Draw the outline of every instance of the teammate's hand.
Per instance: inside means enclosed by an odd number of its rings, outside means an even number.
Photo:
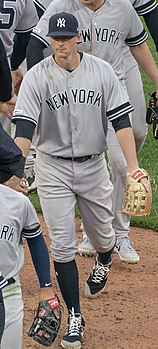
[[[17,177],[14,174],[9,180],[3,183],[3,185],[5,185],[19,192],[21,192],[25,194],[29,193],[28,192],[28,188],[29,186],[27,180],[24,178],[21,179]]]
[[[1,112],[5,113],[8,118],[11,119],[12,117],[15,105],[15,101],[16,102],[14,98],[11,98],[8,102],[4,102],[2,103],[1,101],[0,106],[0,112]]]
[[[11,71],[12,78],[13,82],[14,90],[15,95],[17,96],[19,91],[20,86],[23,79],[23,74],[20,68],[16,69],[18,70]]]

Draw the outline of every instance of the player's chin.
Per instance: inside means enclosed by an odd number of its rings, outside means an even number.
[[[61,59],[62,58],[64,58],[64,59],[68,57],[66,56],[68,56],[66,51],[62,50],[64,51],[60,50],[62,51],[58,51],[56,55],[59,56],[57,57]]]

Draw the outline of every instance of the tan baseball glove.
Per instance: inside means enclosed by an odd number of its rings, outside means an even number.
[[[138,168],[138,169],[127,175],[127,185],[125,189],[124,197],[122,205],[122,211],[120,212],[133,216],[145,216],[149,215],[151,210],[152,204],[152,192],[150,180],[148,173],[143,169]],[[148,181],[148,193],[140,181],[140,179],[144,177],[146,177]]]

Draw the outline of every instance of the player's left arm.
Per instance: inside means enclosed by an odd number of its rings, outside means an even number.
[[[50,274],[50,262],[49,258],[48,249],[42,233],[36,237],[28,239],[27,238],[27,243],[29,248],[33,264],[39,281],[40,287],[40,300],[48,299],[54,297],[54,296]]]
[[[156,94],[158,99],[158,69],[155,62],[153,57],[148,46],[146,42],[136,46],[130,47],[131,52],[136,60],[137,62],[141,67],[147,74],[156,86]]]
[[[117,139],[126,159],[128,167],[128,173],[132,173],[139,169],[138,158],[137,160],[135,141],[132,127],[126,127],[119,129],[116,133]],[[146,177],[140,179],[141,182],[144,186],[146,190],[147,192],[148,190],[148,185],[149,183]]]

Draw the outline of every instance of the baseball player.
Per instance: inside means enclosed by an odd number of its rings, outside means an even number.
[[[5,112],[9,118],[10,117],[11,117],[15,103],[15,101],[12,97],[11,91],[12,89],[12,79],[8,62],[4,46],[2,41],[0,37],[0,112]]]
[[[2,275],[1,270],[0,272],[0,315],[1,313],[0,320],[0,343],[1,345],[1,341],[4,329],[5,321],[5,311],[3,297],[2,292],[2,288],[6,286],[7,284],[8,286],[8,283],[4,278]]]
[[[132,109],[125,91],[109,64],[91,55],[77,51],[78,44],[81,40],[76,17],[69,13],[62,12],[54,15],[50,18],[48,35],[51,39],[54,56],[48,57],[30,69],[26,74],[22,83],[12,121],[16,126],[16,142],[22,150],[23,156],[27,155],[31,142],[33,133],[36,127],[36,145],[37,153],[35,166],[37,179],[37,188],[45,219],[47,223],[52,242],[51,249],[58,283],[68,310],[68,329],[61,342],[62,348],[80,348],[83,336],[84,322],[80,307],[77,265],[75,261],[76,247],[75,216],[74,208],[77,201],[89,237],[98,252],[93,270],[85,284],[85,296],[91,298],[96,298],[104,290],[112,261],[111,257],[115,242],[115,235],[112,225],[113,216],[112,211],[112,199],[113,187],[109,179],[109,175],[103,153],[106,149],[107,121],[111,122],[115,130],[117,138],[128,164],[128,171],[132,171],[138,167],[136,156],[134,138],[128,114]]]
[[[54,297],[50,275],[50,268],[48,250],[41,232],[40,224],[34,208],[30,201],[26,196],[11,189],[4,185],[0,184],[0,196],[1,200],[0,217],[0,260],[1,272],[5,279],[0,276],[0,288],[4,287],[2,290],[5,308],[5,326],[0,347],[2,349],[22,349],[22,338],[23,316],[23,309],[22,292],[19,279],[19,274],[24,264],[24,253],[22,243],[23,238],[26,238],[33,262],[40,284],[40,300],[51,299]],[[7,281],[7,285],[3,284],[6,279]]]
[[[21,72],[18,69],[19,65],[21,64],[25,57],[26,49],[28,42],[30,38],[30,34],[33,28],[36,24],[38,20],[37,12],[34,5],[33,0],[6,1],[2,0],[1,2],[0,17],[0,37],[4,44],[8,59],[10,60],[11,54],[12,56],[12,75],[16,94],[17,94],[22,78]],[[1,120],[1,122],[6,130],[8,130],[10,122],[4,115]],[[17,32],[16,42],[14,43],[14,36]],[[14,45],[14,54],[12,55],[13,49],[13,43]]]
[[[140,71],[138,65],[131,52],[128,46],[124,44],[123,59],[125,72],[124,79],[131,104],[135,107],[132,113],[132,121],[136,142],[137,152],[140,150],[144,142],[147,130],[145,118],[146,114],[146,105]],[[112,181],[116,189],[113,202],[115,215],[113,223],[117,238],[115,250],[119,255],[120,259],[125,262],[134,263],[138,262],[140,258],[138,254],[131,245],[128,235],[129,230],[130,218],[120,214],[120,199],[122,196],[122,186],[120,186],[121,180],[118,179],[120,172],[114,164],[115,171],[112,171]],[[158,49],[158,32],[157,28],[158,18],[158,7],[156,1],[142,0],[130,0],[131,3],[139,16],[143,16],[154,41],[157,51]],[[78,249],[80,254],[93,255],[95,251],[88,238],[82,223],[81,230],[83,230],[83,241],[79,244]],[[109,158],[116,163],[116,158],[114,154],[115,149],[111,145],[111,136],[109,132],[108,144],[109,144],[108,150]]]
[[[81,40],[77,47],[85,52],[90,53],[109,62],[111,64],[120,80],[125,82],[129,91],[129,97],[134,107],[134,113],[132,113],[132,122],[136,144],[137,151],[140,149],[144,142],[147,131],[147,127],[145,119],[145,101],[140,73],[135,63],[133,68],[133,62],[137,61],[143,68],[154,82],[157,90],[157,68],[150,55],[146,42],[147,36],[139,19],[134,9],[128,1],[124,0],[111,1],[107,0],[93,1],[76,0],[72,1],[65,0],[61,2],[58,0],[54,0],[45,12],[32,34],[32,37],[29,43],[27,51],[28,63],[28,69],[42,58],[42,50],[49,45],[49,41],[46,36],[48,25],[48,21],[52,14],[61,11],[67,10],[76,15],[79,21],[79,26],[81,30]],[[121,260],[132,263],[139,262],[139,256],[130,243],[128,236],[129,231],[130,217],[121,214],[121,206],[126,180],[127,166],[123,155],[118,145],[115,134],[109,122],[109,128],[107,137],[108,147],[109,164],[112,175],[112,180],[115,187],[113,202],[113,209],[115,218],[113,224],[117,239],[116,244]],[[124,41],[128,44],[133,55],[132,57],[132,64],[130,68],[130,74],[126,67],[127,72],[125,76],[125,66],[123,53],[124,51]],[[88,248],[83,246],[88,241],[84,241],[79,247],[79,252],[85,252],[90,248],[88,242]],[[149,6],[154,10],[155,2],[151,1]],[[94,247],[92,247],[92,253],[94,253]],[[136,55],[139,51],[141,56]],[[124,14],[122,22],[122,13]],[[151,65],[154,68],[150,69]]]
[[[6,179],[6,173],[8,173],[8,179],[7,185],[12,187],[12,181],[13,179],[14,189],[19,190],[26,193],[27,184],[26,186],[24,180],[19,187],[19,178],[23,178],[23,172],[20,171],[21,167],[21,163],[23,162],[23,157],[21,151],[17,146],[13,140],[5,131],[0,123],[0,182],[2,182],[4,177]],[[15,103],[15,99],[11,98],[12,80],[9,66],[6,54],[2,40],[0,38],[0,110],[6,113],[9,118],[12,114]],[[11,174],[14,178],[9,178]],[[23,165],[22,168],[23,170]]]

